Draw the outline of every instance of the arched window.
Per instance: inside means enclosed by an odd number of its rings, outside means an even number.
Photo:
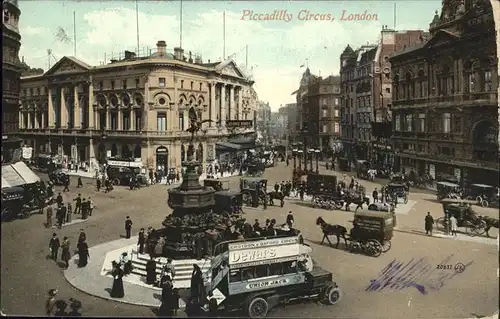
[[[412,99],[414,96],[414,86],[413,77],[411,73],[412,72],[407,72],[405,76],[405,97],[408,101],[408,99]]]
[[[470,93],[474,92],[474,84],[475,80],[473,67],[473,63],[470,59],[464,63],[463,70],[463,92],[466,93]]]
[[[393,98],[394,100],[398,100],[399,96],[399,76],[397,75],[395,75],[393,81]]]
[[[422,98],[426,96],[425,87],[425,75],[423,70],[419,70],[418,75],[418,80],[417,78],[418,83],[417,94],[416,94],[418,98]]]

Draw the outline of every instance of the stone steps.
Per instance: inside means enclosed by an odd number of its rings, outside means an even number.
[[[183,260],[173,260],[173,264],[175,268],[175,277],[172,285],[176,288],[190,288],[191,282],[191,277],[193,270],[193,264],[197,264],[201,269],[207,282],[211,281],[211,273],[210,269],[211,265],[211,261],[207,259],[198,260],[194,259],[185,259]],[[150,259],[149,255],[139,254],[135,251],[132,251],[132,266],[133,268],[132,273],[145,278],[147,273],[146,270],[146,262]],[[164,266],[167,262],[166,258],[163,257],[159,258],[155,258],[157,265],[156,273],[158,279]]]

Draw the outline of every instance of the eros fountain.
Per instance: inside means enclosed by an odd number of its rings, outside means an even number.
[[[164,236],[165,242],[161,256],[178,259],[195,257],[199,259],[210,252],[219,235],[230,223],[228,218],[212,212],[215,205],[215,192],[213,188],[200,185],[198,169],[200,163],[194,159],[194,147],[193,142],[203,123],[211,121],[209,120],[199,121],[195,110],[192,107],[189,111],[190,126],[186,131],[191,133],[187,154],[187,161],[182,163],[185,168],[182,184],[178,187],[169,190],[168,206],[173,209],[173,213],[165,218],[162,224],[164,228],[154,231],[148,240],[149,251],[154,251],[160,236]]]

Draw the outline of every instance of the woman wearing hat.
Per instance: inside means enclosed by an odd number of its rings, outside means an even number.
[[[113,298],[122,298],[124,297],[124,293],[123,280],[122,280],[124,273],[123,275],[123,271],[120,267],[120,264],[115,261],[112,262],[113,266],[112,274],[114,279],[112,289],[110,295]]]
[[[49,316],[53,315],[54,309],[55,311],[56,301],[55,296],[57,295],[58,291],[57,289],[50,289],[48,293],[48,298],[46,302],[46,315]]]
[[[65,268],[66,270],[69,266],[70,254],[70,244],[69,240],[67,236],[65,236],[61,245],[62,250],[61,257],[62,261],[66,262],[65,263]]]

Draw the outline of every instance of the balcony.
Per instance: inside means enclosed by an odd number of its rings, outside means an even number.
[[[497,94],[493,91],[490,92],[481,92],[463,93],[459,93],[452,95],[431,96],[423,98],[417,98],[397,100],[393,100],[392,108],[395,109],[412,107],[419,108],[428,106],[447,107],[452,105],[455,106],[462,104],[484,104],[490,104],[497,105]]]

